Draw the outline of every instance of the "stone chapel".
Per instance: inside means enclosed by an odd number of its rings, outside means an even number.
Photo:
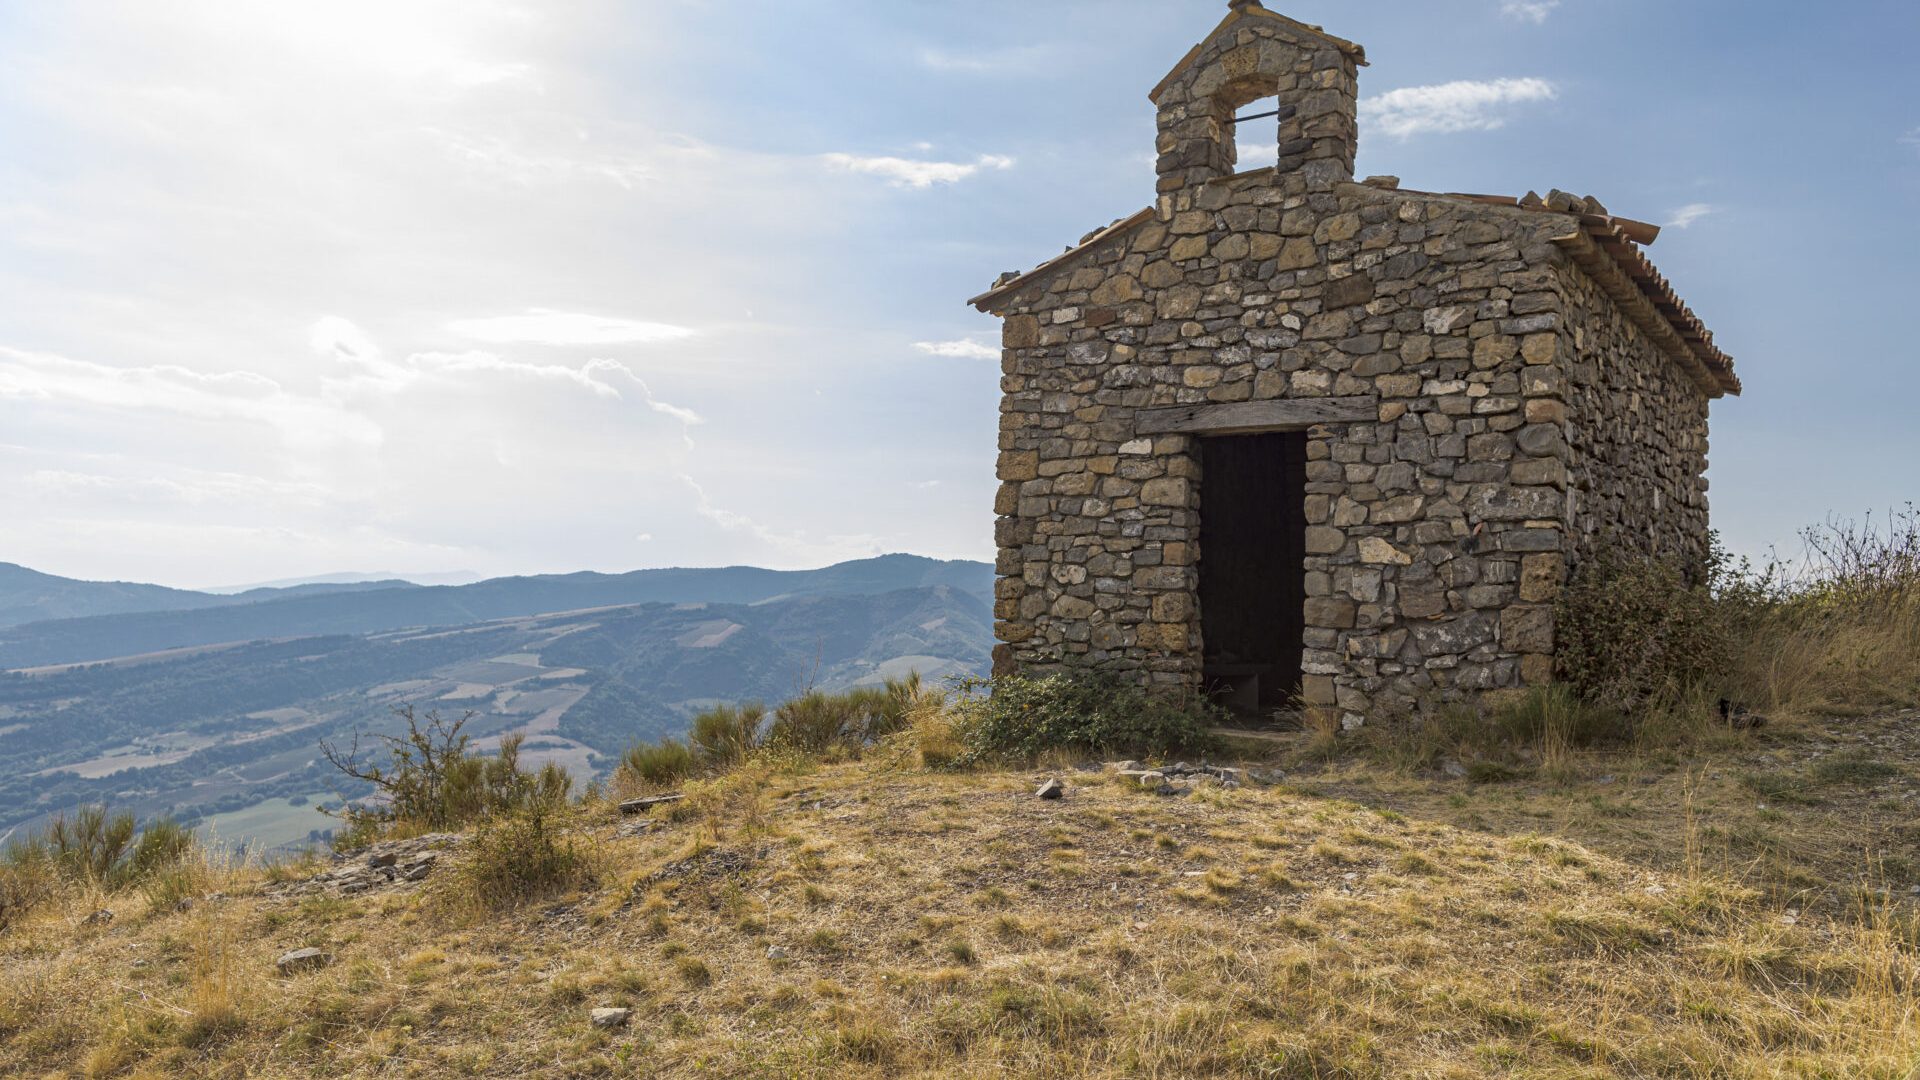
[[[1391,176],[1354,180],[1360,46],[1242,0],[1148,95],[1157,110],[1156,200],[1029,272],[1007,274],[971,303],[1004,319],[996,539],[996,672],[1096,666],[1148,684],[1204,689],[1248,713],[1303,707],[1334,712],[1351,728],[1373,711],[1546,682],[1554,673],[1554,598],[1571,571],[1604,544],[1697,563],[1709,545],[1706,482],[1708,403],[1741,390],[1731,360],[1643,253],[1660,230],[1559,190],[1520,197],[1412,191]],[[1236,172],[1236,129],[1255,123],[1274,131],[1277,163]]]

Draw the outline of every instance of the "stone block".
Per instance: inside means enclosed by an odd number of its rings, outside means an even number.
[[[998,465],[998,478],[1004,481],[1021,481],[1035,479],[1038,475],[1038,454],[1034,451],[1008,451],[1000,455]]]
[[[1282,271],[1304,269],[1316,265],[1319,261],[1319,252],[1312,240],[1304,237],[1296,237],[1287,240],[1276,258],[1276,268]]]
[[[1307,625],[1335,629],[1352,629],[1355,625],[1357,606],[1351,598],[1340,596],[1308,597],[1303,606],[1304,621]]]
[[[1532,603],[1548,603],[1557,598],[1564,579],[1564,559],[1558,552],[1545,552],[1524,556],[1520,563],[1519,596],[1521,600]]]
[[[1341,529],[1325,526],[1309,526],[1305,531],[1305,551],[1310,555],[1327,555],[1336,554],[1344,548],[1346,541],[1345,533]]]
[[[1551,608],[1545,606],[1533,607],[1515,606],[1505,609],[1501,614],[1500,645],[1506,650],[1519,653],[1551,653],[1553,645],[1553,614]]]
[[[1169,477],[1150,480],[1141,486],[1140,498],[1143,503],[1150,505],[1186,507],[1190,504],[1190,485],[1186,479]]]
[[[1412,556],[1396,547],[1389,541],[1376,537],[1363,537],[1358,542],[1359,555],[1362,563],[1385,565],[1411,565]]]

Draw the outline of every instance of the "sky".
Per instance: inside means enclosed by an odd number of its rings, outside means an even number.
[[[998,390],[997,321],[964,305],[1002,270],[1027,268],[1153,199],[1153,111],[1144,94],[1227,10],[1222,0],[868,0],[509,3],[505,1],[0,3],[0,559],[63,575],[207,587],[348,571],[493,575],[689,565],[813,566],[890,551],[990,559]],[[1801,525],[1898,506],[1919,493],[1914,258],[1920,247],[1920,6],[1904,0],[1795,4],[1723,0],[1276,0],[1268,6],[1365,45],[1358,174],[1398,174],[1413,189],[1515,194],[1558,187],[1667,228],[1648,252],[1735,359],[1747,393],[1714,403],[1710,478],[1714,523],[1736,552],[1794,551]]]

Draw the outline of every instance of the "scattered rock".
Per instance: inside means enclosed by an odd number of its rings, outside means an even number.
[[[778,945],[769,945],[766,951],[766,958],[770,961],[783,961],[789,958],[789,954],[787,950]]]
[[[1108,763],[1108,768],[1114,771],[1125,773],[1141,770],[1142,766],[1140,762],[1130,759]]]
[[[620,814],[629,815],[646,812],[659,805],[681,801],[685,796],[681,793],[671,793],[662,795],[642,797],[621,802],[618,807]]]
[[[272,884],[262,890],[268,895],[295,896],[328,893],[339,895],[352,895],[381,889],[398,888],[416,883],[428,876],[445,849],[464,843],[464,836],[450,833],[434,833],[401,840],[384,841],[371,846],[352,859],[338,858],[333,867],[309,878]],[[220,893],[205,898],[210,901],[224,898]]]
[[[1035,793],[1038,798],[1045,800],[1056,800],[1062,798],[1064,794],[1065,786],[1058,778],[1049,778],[1041,784]]]
[[[601,1007],[592,1009],[591,1022],[594,1027],[607,1029],[623,1027],[627,1025],[630,1019],[632,1010],[627,1008],[609,1007]]]
[[[288,976],[304,971],[315,970],[328,966],[332,960],[331,956],[319,949],[310,947],[287,951],[276,960],[276,967],[281,975]]]

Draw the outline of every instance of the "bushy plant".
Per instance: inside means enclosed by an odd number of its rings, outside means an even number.
[[[688,738],[694,753],[711,766],[724,768],[737,765],[759,747],[765,720],[765,708],[758,701],[742,705],[720,704],[695,715],[690,727]]]
[[[880,687],[856,687],[836,694],[813,689],[779,706],[768,734],[768,742],[772,745],[816,756],[832,751],[854,752],[906,727],[913,710],[928,694],[916,672],[904,679],[889,679]]]
[[[378,802],[346,807],[334,813],[345,820],[345,828],[335,836],[334,847],[345,851],[393,833],[453,828],[519,809],[533,800],[564,800],[571,788],[571,776],[551,762],[532,774],[521,769],[517,758],[525,736],[517,733],[503,736],[497,755],[485,756],[469,753],[470,738],[462,730],[474,713],[449,722],[431,710],[422,717],[407,705],[395,711],[407,729],[400,735],[374,734],[374,741],[387,752],[385,762],[363,758],[358,735],[346,752],[322,741],[323,756],[348,776],[373,785],[381,797]]]
[[[642,743],[631,746],[624,753],[617,773],[627,781],[652,786],[658,786],[676,783],[698,771],[699,762],[692,749],[684,742],[676,738],[667,738],[651,743]]]
[[[1663,714],[1680,727],[1693,723],[1722,696],[1745,708],[1824,712],[1866,711],[1920,702],[1920,514],[1911,505],[1887,515],[1883,523],[1834,519],[1802,531],[1805,559],[1794,567],[1773,558],[1760,566],[1729,558],[1716,542],[1706,564],[1685,575],[1679,566],[1613,550],[1588,561],[1563,592],[1557,611],[1557,674],[1584,698],[1627,712]]]
[[[4,859],[0,859],[0,933],[4,933],[33,910],[53,897],[59,885],[59,877],[52,864],[45,856],[44,849],[20,845],[10,847]]]
[[[56,814],[41,830],[9,842],[0,854],[0,932],[54,895],[65,885],[82,884],[106,890],[148,885],[174,872],[198,848],[190,830],[169,819],[159,819],[140,830],[132,813],[112,813],[104,806],[84,806],[72,814]]]
[[[471,837],[466,857],[459,862],[452,892],[446,896],[456,905],[493,911],[590,885],[597,871],[589,840],[570,827],[571,809],[564,796],[531,789],[510,811],[484,818]]]
[[[964,748],[950,763],[955,766],[970,766],[995,761],[1026,761],[1053,750],[1150,756],[1205,751],[1213,742],[1210,729],[1221,721],[1217,708],[1197,696],[1154,693],[1114,677],[1088,672],[1070,672],[1037,677],[1014,675],[961,681],[953,704],[953,732]]]
[[[1653,701],[1675,699],[1697,684],[1724,671],[1733,650],[1724,615],[1714,601],[1711,572],[1689,575],[1676,563],[1606,548],[1582,565],[1560,595],[1556,611],[1556,675],[1584,699],[1627,711]]]
[[[878,741],[907,727],[916,711],[936,707],[942,695],[925,687],[916,673],[901,679],[887,679],[880,687],[857,687],[837,692],[809,690],[777,707],[770,718],[761,704],[717,705],[694,716],[686,741],[671,737],[627,748],[616,774],[616,785],[630,788],[674,785],[693,777],[733,770],[758,754],[775,753],[793,761],[855,756]]]
[[[38,835],[37,843],[44,847],[62,876],[103,884],[107,884],[135,837],[137,820],[128,812],[110,813],[104,805],[84,806],[71,815],[56,814]]]

